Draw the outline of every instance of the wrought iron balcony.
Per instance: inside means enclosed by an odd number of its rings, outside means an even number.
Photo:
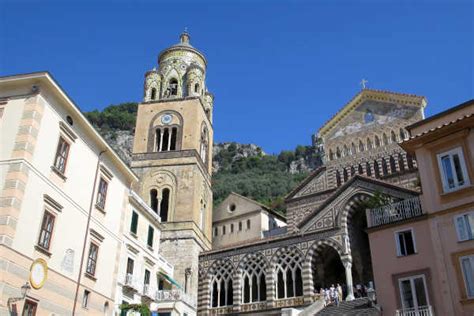
[[[387,205],[372,209],[367,209],[367,213],[368,227],[374,227],[388,224],[412,218],[417,217],[423,215],[423,213],[419,197],[414,197],[409,199],[403,200],[399,202],[393,203]]]
[[[416,308],[401,309],[397,310],[395,315],[398,316],[434,316],[434,314],[431,306],[429,304],[428,306],[424,306]]]
[[[124,286],[134,290],[137,290],[134,277],[133,278],[133,274],[129,273],[125,275]]]
[[[171,301],[172,302],[181,301],[193,307],[197,307],[196,301],[188,294],[181,290],[157,290],[155,299],[158,303],[161,302]]]

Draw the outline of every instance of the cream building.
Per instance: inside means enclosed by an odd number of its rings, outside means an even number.
[[[111,314],[113,310],[118,273],[117,264],[120,254],[122,224],[129,204],[129,186],[138,179],[99,135],[49,73],[42,72],[0,78],[1,117],[0,122],[1,149],[0,154],[0,182],[1,186],[0,203],[0,314],[6,314],[8,309],[21,313],[44,315],[98,315]],[[14,300],[20,296],[20,287],[28,282],[32,285],[24,300]],[[33,262],[40,263],[35,265],[30,276],[30,268]]]
[[[213,210],[213,249],[249,242],[273,235],[281,234],[286,232],[286,220],[282,215],[262,204],[233,192]]]

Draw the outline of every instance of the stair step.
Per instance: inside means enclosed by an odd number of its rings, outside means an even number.
[[[346,302],[340,302],[339,306],[331,305],[326,307],[315,315],[322,316],[331,316],[335,315],[346,316],[379,316],[381,312],[374,307],[369,307],[369,300],[366,298],[362,298],[360,299],[356,299],[352,301]]]

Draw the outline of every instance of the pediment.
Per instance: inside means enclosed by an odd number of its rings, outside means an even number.
[[[326,169],[325,167],[320,167],[306,178],[301,184],[294,189],[288,194],[286,198],[287,200],[301,197],[305,196],[324,191],[328,189]]]
[[[313,232],[326,230],[340,228],[342,217],[346,216],[347,208],[348,203],[354,198],[361,195],[373,195],[377,192],[382,192],[396,199],[406,199],[418,195],[418,192],[400,187],[374,179],[357,175],[334,192],[323,204],[318,207],[304,219],[300,222],[299,226],[301,232]]]

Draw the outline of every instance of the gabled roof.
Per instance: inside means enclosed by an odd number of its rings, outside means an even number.
[[[363,89],[346,104],[331,118],[319,129],[318,135],[321,137],[328,132],[339,122],[356,108],[361,103],[366,100],[371,100],[389,102],[395,102],[408,105],[417,106],[424,108],[427,102],[425,97],[412,94],[399,93],[390,91],[369,89]]]
[[[287,201],[291,199],[302,189],[315,178],[327,169],[324,165],[319,167],[315,170],[309,175],[296,187],[285,196],[285,201]]]
[[[312,212],[305,217],[297,226],[301,227],[308,223],[308,222],[322,210],[338,197],[349,187],[355,182],[359,180],[375,184],[381,187],[385,187],[393,190],[397,190],[411,194],[415,195],[419,195],[420,193],[416,191],[405,188],[392,184],[379,180],[369,177],[359,175],[355,175],[355,176],[345,183],[334,192],[317,208]]]
[[[232,195],[238,198],[246,201],[250,203],[255,205],[257,207],[262,209],[286,222],[286,217],[282,214],[257,201],[251,199],[235,192],[231,192],[217,207],[218,209],[224,203],[225,203],[228,198]]]

